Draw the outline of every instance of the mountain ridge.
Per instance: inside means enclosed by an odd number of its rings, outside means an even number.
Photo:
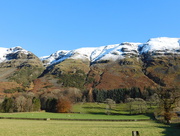
[[[0,90],[4,90],[6,85],[4,82],[15,82],[17,87],[21,86],[29,90],[37,91],[44,90],[56,90],[60,88],[74,87],[81,89],[89,89],[93,88],[110,90],[110,89],[139,87],[142,91],[144,88],[162,86],[177,86],[180,82],[180,38],[175,38],[161,37],[159,38],[152,38],[145,43],[124,42],[120,44],[116,44],[98,47],[87,47],[74,50],[60,50],[46,57],[38,57],[31,52],[27,51],[20,47],[6,48],[0,48],[0,82],[5,84],[0,86]]]
[[[127,53],[131,54],[130,53],[138,55],[145,53],[159,51],[178,53],[180,49],[180,38],[158,37],[160,38],[153,38],[149,39],[146,43],[141,43],[125,42],[118,44],[109,45],[97,47],[88,47],[80,48],[73,50],[59,50],[52,54],[48,56],[38,57],[42,61],[49,62],[45,65],[50,65],[56,63],[58,63],[64,60],[69,58],[74,59],[81,59],[85,58],[92,62],[98,61],[98,60],[102,59],[111,58],[115,60],[119,57],[121,56],[123,59],[123,55]],[[28,51],[19,46],[16,47],[8,48],[6,48],[0,47],[0,63],[8,59],[7,55],[13,53],[22,52],[26,54],[32,53]]]
[[[88,47],[76,49],[76,50],[67,51],[63,50],[60,50],[54,53],[49,56],[44,57],[40,57],[40,59],[44,62],[46,66],[49,65],[51,65],[55,63],[59,63],[64,60],[69,58],[72,59],[87,59],[92,63],[96,62],[100,60],[111,60],[124,59],[124,56],[127,55],[133,55],[137,56],[143,54],[148,53],[150,52],[155,54],[155,52],[174,53],[179,54],[180,46],[180,38],[175,38],[162,37],[158,38],[152,38],[146,43],[140,43],[124,42],[120,44],[116,44],[98,47],[92,47],[88,48]]]

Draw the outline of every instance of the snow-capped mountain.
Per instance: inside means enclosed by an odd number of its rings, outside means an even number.
[[[114,60],[114,61],[121,58],[124,58],[124,55],[130,54],[133,55],[137,55],[138,53],[138,45],[141,45],[141,43],[123,43],[121,44],[117,44],[104,46],[93,48],[82,48],[70,51],[66,51],[62,50],[58,51],[57,52],[45,57],[41,57],[41,60],[47,63],[47,65],[49,65],[53,64],[58,63],[65,60],[66,59],[79,59],[88,60],[91,62],[95,62],[101,60]]]
[[[13,87],[2,84],[2,82],[13,82],[17,87],[22,85],[27,86],[33,84],[36,91],[45,89],[47,85],[52,86],[51,90],[63,87],[91,88],[106,89],[128,88],[137,87],[141,88],[141,89],[158,85],[165,86],[172,86],[170,85],[178,86],[180,82],[180,38],[175,38],[161,37],[159,38],[153,38],[144,43],[139,43],[127,42],[99,47],[81,48],[74,50],[60,50],[48,56],[42,57],[40,59],[32,53],[20,47],[8,48],[0,48],[0,90],[12,88]]]
[[[49,56],[43,57],[41,57],[41,59],[45,64],[46,65],[50,65],[58,63],[63,61],[67,59],[86,59],[90,61],[91,62],[95,62],[103,60],[111,60],[116,61],[114,60],[122,59],[126,56],[136,56],[136,57],[142,54],[151,53],[161,53],[162,55],[166,53],[173,53],[180,54],[180,38],[175,38],[162,37],[158,38],[153,38],[147,41],[149,42],[145,43],[129,43],[127,42],[119,44],[110,45],[92,48],[82,48],[74,50],[69,51],[61,50],[54,53]]]
[[[162,37],[158,38],[153,38],[151,39],[146,43],[139,47],[141,47],[140,53],[155,52],[171,52],[178,53],[180,48],[180,38],[173,38]]]
[[[0,87],[2,90],[5,89],[13,88],[18,87],[22,85],[28,86],[28,84],[29,84],[43,72],[44,68],[43,64],[42,63],[39,58],[32,53],[20,47],[6,48],[2,48],[1,46],[0,51]],[[10,85],[7,85],[8,84]]]
[[[20,53],[29,54],[30,52],[18,46],[19,47],[7,48],[0,47],[0,63],[4,61],[9,60],[9,55],[12,54]]]

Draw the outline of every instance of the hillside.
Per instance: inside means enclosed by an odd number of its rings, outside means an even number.
[[[32,53],[23,49],[20,47],[16,47],[12,48],[0,48],[0,91],[3,91],[7,89],[16,88],[18,87],[26,89],[31,89],[31,84],[33,81],[35,79],[43,72],[45,68],[39,58]]]
[[[172,38],[163,37],[159,38],[154,38],[150,39],[147,43],[129,43],[127,42],[119,44],[103,46],[95,48],[81,48],[76,50],[68,51],[63,51],[61,50],[46,57],[42,57],[41,59],[44,64],[47,68],[46,72],[44,73],[43,77],[50,76],[50,74],[54,80],[54,76],[61,83],[59,87],[69,87],[67,86],[76,87],[80,80],[76,81],[76,77],[81,80],[81,84],[86,88],[112,89],[137,87],[143,89],[149,87],[156,87],[157,85],[170,86],[178,85],[179,81],[179,69],[180,47],[180,38]],[[69,83],[71,79],[72,84]],[[68,80],[64,80],[65,77]],[[77,72],[81,71],[81,73]]]
[[[8,49],[6,48],[0,48],[0,91],[2,92],[7,89],[19,87],[25,88],[27,90],[31,90],[35,92],[45,90],[50,91],[70,87],[74,87],[83,90],[94,88],[109,90],[112,89],[136,87],[142,89],[150,87],[152,88],[158,85],[165,86],[178,86],[180,82],[180,38],[173,38],[162,37],[158,38],[153,38],[144,43],[130,43],[126,42],[124,43],[104,46],[91,48],[82,48],[70,51],[60,50],[48,56],[39,58],[32,53],[23,49],[20,47],[16,47]],[[9,86],[6,84],[12,84]]]

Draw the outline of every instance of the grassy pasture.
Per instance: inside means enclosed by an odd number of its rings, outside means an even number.
[[[180,135],[180,128],[172,127],[152,121],[145,121],[137,122],[139,121],[123,122],[101,121],[63,121],[47,120],[49,121],[41,120],[30,120],[0,119],[0,136],[111,136],[109,135],[116,136],[131,136],[133,131],[139,131],[141,136],[176,136]],[[42,112],[10,113],[0,113],[0,117],[4,117],[27,118],[46,118],[77,119],[109,119],[113,120],[122,119],[150,119],[150,117],[145,115],[128,115],[128,111],[127,113],[124,109],[125,105],[117,105],[112,109],[111,113],[115,114],[118,113],[117,115],[106,115],[106,104],[88,103],[83,104],[78,104],[74,105],[72,111],[75,112],[80,112],[78,113],[72,113],[66,114]]]
[[[146,122],[109,122],[87,121],[54,121],[50,120],[50,121],[18,120],[7,120],[3,119],[1,120],[0,121],[0,136],[130,136],[132,135],[132,131],[139,131],[141,136],[177,136],[180,134],[180,130],[177,128],[171,128],[168,126],[161,124],[156,123],[152,121]]]
[[[73,104],[73,108],[72,111],[75,112],[87,113],[94,114],[106,114],[108,110],[107,109],[107,104],[103,103],[78,103],[74,105]],[[115,104],[113,105],[111,110],[109,112],[113,114],[125,115],[129,115],[130,113],[129,109],[128,108],[128,104],[126,103],[121,103],[119,104]],[[156,107],[154,106],[147,105],[147,109],[148,107],[147,111],[148,113],[152,113],[153,111]]]
[[[105,115],[97,114],[80,114],[70,113],[66,114],[60,113],[56,113],[40,112],[27,112],[23,113],[24,112],[20,113],[0,113],[0,117],[7,117],[24,118],[52,118],[69,119],[114,119],[112,120],[121,119],[149,119],[151,118],[145,115],[131,115],[133,116],[129,115],[107,115],[103,114]]]
[[[92,114],[106,114],[107,111],[106,106],[107,108],[107,104],[101,103],[78,103],[74,105],[73,106],[73,112],[89,113]],[[128,114],[130,113],[125,110],[126,107],[128,107],[124,104],[115,104],[112,108],[112,110],[110,112],[114,114]]]
[[[62,114],[58,113],[38,112],[33,112],[9,113],[0,113],[0,117],[6,117],[25,118],[52,118],[71,119],[114,119],[112,120],[121,119],[150,119],[150,117],[145,115],[129,115],[129,112],[127,112],[124,110],[126,106],[125,104],[118,104],[112,108],[111,112],[110,110],[111,114],[118,114],[116,115],[107,115],[106,112],[107,112],[106,108],[106,104],[102,103],[87,103],[81,104],[83,103],[78,103],[74,105],[73,104],[72,112],[75,112],[73,113],[66,114],[60,113]]]

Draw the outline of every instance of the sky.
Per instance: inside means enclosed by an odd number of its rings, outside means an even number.
[[[163,37],[169,37],[180,38],[180,0],[0,0],[0,47],[10,48],[11,47],[20,46],[25,49],[32,52],[39,57],[49,55],[59,50],[71,50],[86,47],[96,47],[125,42],[137,42],[146,43],[150,38]]]

